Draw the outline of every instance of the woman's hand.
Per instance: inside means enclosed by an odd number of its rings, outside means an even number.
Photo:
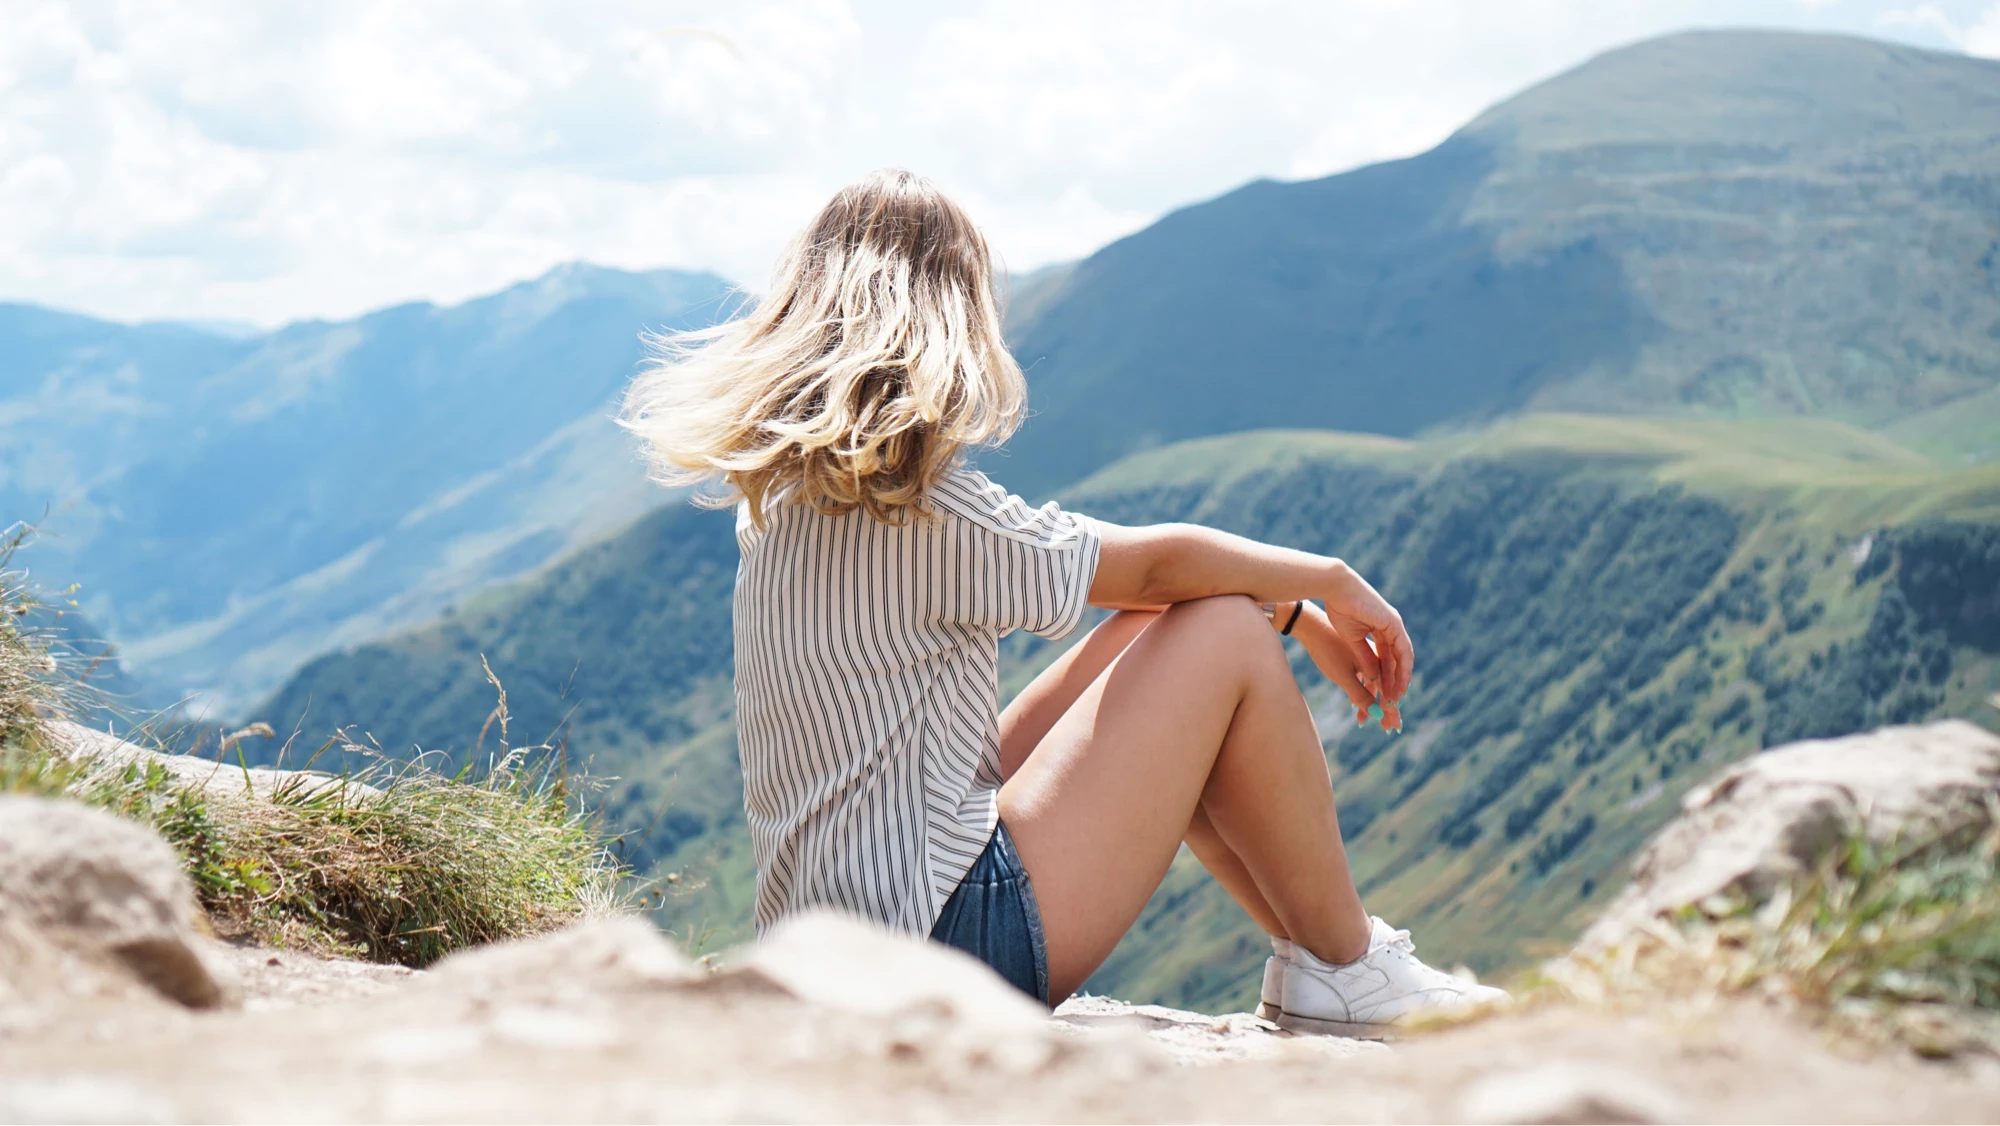
[[[1321,673],[1348,696],[1357,713],[1357,724],[1364,726],[1371,721],[1370,708],[1378,702],[1376,690],[1356,658],[1353,644],[1340,631],[1340,626],[1316,606],[1307,602],[1291,634],[1298,640]],[[1379,701],[1382,709],[1381,724],[1385,730],[1401,730],[1402,723],[1396,699],[1384,695]],[[1368,644],[1364,632],[1360,644],[1365,650]]]
[[[1286,602],[1302,598],[1324,599],[1325,613],[1313,612],[1322,629],[1314,657],[1328,671],[1344,689],[1353,681],[1384,706],[1384,725],[1401,726],[1395,706],[1409,689],[1414,661],[1413,649],[1399,613],[1360,575],[1339,559],[1260,543],[1196,525],[1159,525],[1130,529],[1100,522],[1101,550],[1089,597],[1091,604],[1112,609],[1150,609],[1222,594],[1243,594],[1262,602]]]
[[[1344,562],[1335,563],[1333,581],[1325,597],[1328,624],[1348,650],[1363,683],[1378,693],[1386,709],[1398,702],[1408,690],[1414,663],[1413,647],[1399,612],[1368,582]]]

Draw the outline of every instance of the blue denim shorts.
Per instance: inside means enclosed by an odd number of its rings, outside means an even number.
[[[1044,1005],[1049,1001],[1047,950],[1042,921],[1031,882],[1004,824],[1000,824],[989,842],[946,903],[932,931],[932,940],[963,950],[993,968],[1003,978]]]

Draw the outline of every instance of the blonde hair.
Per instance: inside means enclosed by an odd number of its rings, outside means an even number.
[[[989,247],[965,213],[928,181],[905,171],[883,171],[846,187],[829,202],[783,257],[770,290],[746,316],[709,329],[655,339],[655,359],[627,391],[620,423],[645,441],[654,479],[669,485],[725,483],[724,504],[740,495],[759,525],[775,495],[790,487],[794,498],[834,515],[860,508],[881,521],[900,524],[927,510],[927,489],[971,446],[1003,442],[1018,426],[1026,403],[1025,380],[1003,343]]]

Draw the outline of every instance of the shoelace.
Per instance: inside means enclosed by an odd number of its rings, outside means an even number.
[[[1375,949],[1393,949],[1402,954],[1414,957],[1414,944],[1409,931],[1405,929],[1397,929],[1392,931],[1388,939]]]

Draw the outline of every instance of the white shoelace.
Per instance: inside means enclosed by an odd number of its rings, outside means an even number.
[[[1394,929],[1388,939],[1376,949],[1388,949],[1393,948],[1414,958],[1414,944],[1409,931],[1405,929]]]

